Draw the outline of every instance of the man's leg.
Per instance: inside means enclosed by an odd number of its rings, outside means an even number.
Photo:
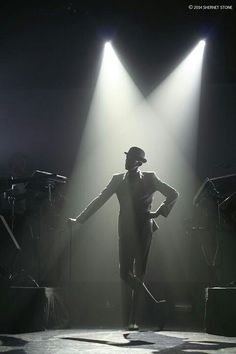
[[[133,270],[132,274],[130,274],[130,282],[132,290],[131,297],[131,302],[129,319],[130,329],[135,330],[139,329],[138,328],[138,324],[137,326],[138,320],[138,312],[140,297],[141,292],[142,282],[139,281],[139,278],[137,278],[135,270],[136,263],[136,259],[134,259]]]
[[[132,277],[129,275],[132,274],[134,256],[132,250],[126,240],[120,238],[119,243],[119,260],[120,266],[121,288],[121,298],[122,302],[123,322],[125,327],[129,326],[130,316],[130,310],[132,302],[132,287],[133,289],[132,281]]]
[[[125,323],[128,321],[129,325],[135,329],[136,327],[137,313],[142,286],[151,242],[152,232],[151,223],[148,222],[141,226],[141,230],[137,225],[127,228],[127,224],[119,222],[119,250],[120,270],[120,274],[122,281],[122,294],[123,308]]]
[[[152,233],[151,224],[147,223],[144,226],[137,239],[137,242],[135,250],[135,257],[133,273],[133,286],[132,297],[131,316],[131,320],[134,324],[138,322],[138,312],[140,305],[142,295],[144,287],[143,288],[144,282],[143,284],[146,268],[151,242],[152,237]]]

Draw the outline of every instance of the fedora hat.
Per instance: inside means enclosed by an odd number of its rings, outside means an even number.
[[[147,160],[145,157],[145,153],[141,148],[134,146],[132,147],[127,151],[129,152],[125,152],[125,154],[131,156],[137,160],[138,161],[140,161],[144,163],[148,161]]]

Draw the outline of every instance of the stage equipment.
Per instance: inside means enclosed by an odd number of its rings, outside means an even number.
[[[27,278],[32,280],[34,286],[38,286],[38,283],[41,279],[40,241],[42,232],[52,236],[52,229],[55,232],[56,227],[59,223],[58,204],[58,190],[56,186],[67,183],[67,177],[54,173],[39,170],[35,170],[31,176],[21,177],[0,178],[0,215],[0,221],[4,230],[11,242],[19,252],[17,254],[8,240],[8,247],[15,256],[14,262],[5,255],[6,261],[12,263],[11,265],[5,264],[1,264],[4,271],[0,273],[8,274],[7,278],[11,280],[13,284],[20,284],[20,279],[23,279],[25,274]],[[15,263],[18,259],[26,260],[30,270],[30,263],[37,262],[37,275],[33,276],[24,271],[25,266],[20,266],[21,269],[14,269]],[[33,248],[28,255],[29,247]],[[33,258],[32,252],[36,252]],[[45,236],[44,244],[47,239]],[[24,258],[22,255],[25,251]],[[34,277],[39,280],[37,282]],[[29,262],[32,257],[32,262]],[[2,249],[4,248],[2,243]]]
[[[232,232],[235,226],[236,222],[236,174],[227,175],[213,178],[206,178],[194,197],[193,202],[194,208],[193,213],[192,230],[198,231],[198,232],[202,253],[208,267],[209,275],[209,286],[222,284],[224,280],[223,248],[224,236],[224,232]],[[221,275],[216,274],[218,270]],[[210,252],[213,256],[209,256]]]
[[[234,223],[232,224],[236,225],[236,192],[235,192],[230,195],[230,196],[223,200],[220,204],[220,208],[225,217],[227,222],[230,223]]]
[[[193,202],[194,206],[199,207],[197,206],[202,206],[206,200],[210,198],[216,201],[220,201],[222,202],[227,198],[233,193],[236,191],[236,174],[229,174],[231,175],[227,175],[211,178],[206,178],[194,197]]]
[[[65,299],[66,298],[64,290],[60,288],[44,287],[20,287],[12,286],[1,290],[0,295],[0,329],[1,333],[20,333],[37,331],[41,331],[47,329],[60,329],[68,327],[69,321],[69,315],[66,304]]]
[[[9,285],[11,279],[13,275],[12,272],[12,266],[11,262],[13,261],[15,257],[18,253],[18,251],[21,251],[21,248],[14,235],[4,216],[0,214],[0,223],[1,245],[1,249],[0,256],[1,254],[0,276],[2,283],[1,285]],[[9,250],[10,251],[8,255],[8,257],[6,257],[6,252],[7,254]],[[14,256],[12,258],[10,254]]]
[[[195,222],[197,227],[201,226],[208,228],[214,228],[222,231],[226,229],[229,230],[230,225],[236,224],[236,174],[227,175],[209,179],[210,178],[206,178],[204,182],[194,197],[193,202],[195,209]]]
[[[3,215],[0,215],[0,219],[4,226],[7,232],[7,233],[12,241],[16,248],[16,249],[20,250],[21,249],[11,230],[5,219]]]
[[[28,181],[36,184],[38,181],[39,183],[46,180],[49,183],[55,182],[62,183],[66,183],[67,181],[67,177],[57,174],[44,171],[39,170],[35,170],[32,175],[28,180]]]
[[[64,185],[67,181],[67,177],[57,174],[45,171],[35,170],[26,184],[26,190],[29,196],[27,202],[27,209],[29,209],[31,213],[31,218],[30,222],[32,237],[36,242],[36,250],[38,261],[38,278],[41,280],[45,279],[45,276],[50,278],[47,268],[47,264],[49,265],[51,259],[47,259],[43,264],[43,260],[49,256],[48,251],[50,243],[52,244],[54,237],[57,237],[57,241],[59,242],[59,233],[58,229],[60,214],[58,211],[58,189],[59,185]],[[40,240],[46,239],[48,237],[47,245]],[[47,280],[47,283],[51,282],[51,280]],[[58,249],[55,246],[54,250]]]
[[[221,287],[215,287],[211,288],[207,288],[206,291],[205,316],[205,328],[207,333],[218,335],[229,336],[236,336],[236,304],[235,300],[236,294],[236,288],[234,287],[229,288]]]

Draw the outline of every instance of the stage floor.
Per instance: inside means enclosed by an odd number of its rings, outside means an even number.
[[[22,354],[26,353],[35,354],[55,354],[86,353],[90,354],[94,353],[101,354],[111,353],[130,354],[136,353],[140,354],[147,353],[163,353],[167,354],[192,353],[207,353],[211,354],[216,353],[236,353],[236,337],[228,337],[211,335],[201,332],[165,331],[160,332],[150,331],[131,332],[119,330],[109,329],[71,329],[67,330],[49,330],[41,332],[18,334],[4,334],[0,335],[0,353]]]

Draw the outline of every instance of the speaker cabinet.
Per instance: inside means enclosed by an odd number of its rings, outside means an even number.
[[[206,288],[205,316],[205,328],[207,333],[228,336],[236,336],[236,287],[228,287],[230,288],[222,287],[213,287],[211,288]]]

